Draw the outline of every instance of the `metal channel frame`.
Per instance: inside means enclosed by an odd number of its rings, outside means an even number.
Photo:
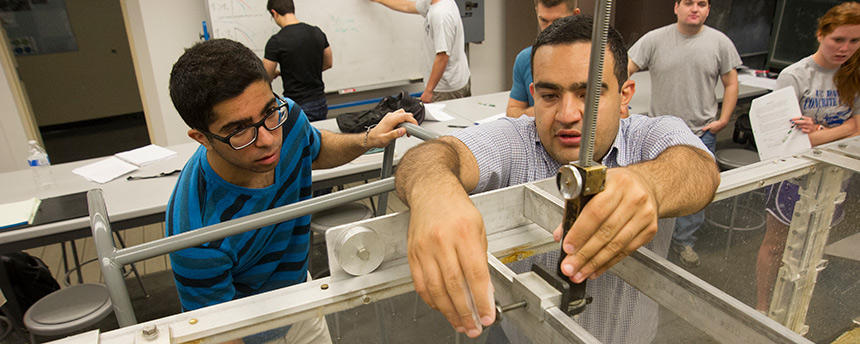
[[[800,198],[796,205],[782,257],[782,265],[779,269],[767,315],[796,333],[805,334],[808,330],[805,320],[818,274],[828,264],[823,258],[835,205],[846,198],[840,187],[846,172],[860,172],[860,137],[853,137],[822,145],[795,156],[776,159],[746,166],[722,173],[722,180],[715,199],[720,200],[785,180],[792,180],[801,185]]]
[[[760,163],[725,173],[716,199],[722,199],[778,181],[811,174],[798,208],[802,215],[794,218],[806,224],[793,223],[780,276],[788,275],[801,277],[779,279],[769,315],[782,315],[781,321],[790,323],[793,330],[801,332],[817,271],[821,269],[821,258],[830,218],[834,201],[842,198],[836,185],[841,182],[842,166],[857,171],[856,157],[839,150],[848,144],[860,141],[856,138],[800,156]],[[388,257],[378,271],[360,277],[347,277],[333,272],[331,277],[207,308],[157,320],[147,324],[168,327],[172,342],[198,340],[215,342],[244,336],[323,314],[327,314],[401,294],[413,290],[405,256]],[[93,232],[101,264],[118,320],[124,328],[99,335],[102,342],[126,342],[140,331],[143,325],[129,326],[136,323],[120,269],[124,265],[293,218],[393,190],[393,179],[389,178],[346,190],[171,237],[119,250],[113,244],[107,213],[100,190],[93,190],[88,194]],[[766,342],[808,342],[805,338],[758,314],[750,308],[645,249],[641,249],[610,270],[668,308],[678,311],[695,326],[723,341]],[[475,195],[472,200],[483,214],[496,210],[495,215],[485,216],[491,248],[503,261],[555,249],[551,239],[536,237],[524,245],[521,231],[539,226],[546,236],[561,219],[561,199],[550,191],[554,188],[550,180]],[[542,324],[542,326],[523,326],[532,338],[562,338],[576,342],[594,342],[578,326],[551,306],[553,297],[542,284],[525,274],[515,276],[494,258],[490,258],[498,298],[530,295],[541,300],[542,310],[506,313],[518,324]],[[497,204],[498,200],[518,199],[522,207],[519,214],[512,212],[517,206]],[[409,215],[401,213],[370,220],[366,222],[384,221]],[[506,197],[499,193],[519,189],[522,197]],[[405,234],[399,236],[405,248]],[[791,257],[789,251],[802,253]],[[506,228],[493,232],[489,228]]]
[[[383,233],[399,233],[397,242],[388,243],[385,261],[375,272],[361,276],[351,276],[336,271],[329,277],[266,293],[99,334],[99,343],[134,343],[145,326],[155,326],[171,342],[214,343],[242,337],[302,320],[378,301],[413,290],[405,249],[405,230],[401,221],[409,213],[397,213],[334,228],[330,231],[345,230],[355,225],[362,225]],[[488,258],[497,298],[502,303],[525,299],[529,301],[529,307],[504,313],[536,342],[553,342],[596,343],[594,338],[556,307],[561,294],[531,272],[516,275],[495,257],[520,256],[540,253],[555,249],[550,232],[560,221],[562,210],[560,197],[553,191],[553,180],[548,180],[502,189],[473,196],[473,201],[487,220],[488,243],[493,255]],[[676,311],[692,324],[721,341],[763,343],[809,343],[809,341],[642,247],[637,253],[624,260],[610,270],[665,306]],[[522,244],[524,235],[531,237],[529,246]]]
[[[805,323],[807,313],[819,272],[827,266],[824,253],[835,208],[837,204],[845,201],[846,196],[841,187],[847,173],[860,171],[860,138],[854,137],[819,146],[803,153],[802,157],[819,163],[812,168],[810,173],[802,178],[798,178],[797,184],[801,185],[800,198],[796,204],[781,260],[783,264],[778,271],[767,315],[793,331],[803,334],[808,333],[808,327]]]

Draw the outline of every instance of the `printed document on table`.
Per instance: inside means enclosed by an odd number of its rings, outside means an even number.
[[[425,120],[432,121],[449,121],[455,118],[444,111],[445,104],[440,104],[430,103],[428,104],[424,104],[425,110]]]
[[[753,100],[750,110],[750,120],[760,159],[764,161],[782,157],[790,156],[812,148],[807,134],[802,132],[800,128],[794,126],[789,119],[801,116],[799,104],[793,87],[787,87],[757,98]]]
[[[127,151],[114,154],[115,156],[129,163],[142,167],[151,163],[171,158],[177,155],[178,153],[157,145],[151,144],[150,145]]]
[[[479,124],[491,122],[496,120],[502,118],[506,117],[506,113],[504,112],[498,114],[490,116],[486,118],[477,121],[475,122]]]
[[[740,84],[744,85],[772,90],[774,89],[776,84],[776,80],[764,77],[758,77],[754,75],[744,74],[738,74],[738,80]]]
[[[103,184],[108,182],[122,175],[136,170],[138,167],[114,156],[74,169],[72,172],[81,176],[91,181]]]

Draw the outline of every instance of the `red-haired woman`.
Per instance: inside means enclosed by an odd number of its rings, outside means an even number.
[[[777,78],[776,89],[792,86],[795,90],[801,109],[802,116],[791,119],[802,131],[809,134],[810,143],[814,146],[856,135],[860,126],[857,122],[860,114],[860,70],[860,52],[860,5],[856,2],[846,2],[834,7],[820,18],[816,34],[819,45],[815,53],[785,68]],[[767,206],[766,236],[758,253],[757,270],[757,309],[765,311],[769,308],[769,298],[778,270],[795,204],[799,198],[799,186],[788,180],[769,188]],[[832,224],[841,219],[842,209],[840,204],[834,214]]]

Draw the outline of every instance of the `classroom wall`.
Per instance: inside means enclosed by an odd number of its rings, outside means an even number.
[[[121,4],[126,21],[126,25],[134,63],[136,67],[138,84],[143,98],[143,106],[152,143],[164,146],[179,144],[192,141],[186,135],[188,128],[174,108],[169,96],[169,74],[173,64],[186,48],[197,42],[202,31],[202,21],[206,20],[207,13],[204,1],[144,0],[122,0]]]
[[[503,2],[486,2],[485,15],[485,40],[480,43],[468,43],[467,52],[471,74],[471,90],[473,95],[479,95],[504,91],[510,89],[513,63],[516,55],[523,47],[531,44],[535,34],[521,34],[526,30],[537,31],[537,23],[534,15],[526,16],[519,15],[524,8],[529,13],[533,13],[533,5],[526,1]],[[380,97],[397,93],[401,90],[405,90],[410,93],[419,93],[423,91],[423,82],[414,84],[355,93],[343,94],[327,94],[327,102],[332,105]],[[329,118],[335,117],[341,113],[366,110],[371,108],[376,104],[369,104],[360,106],[331,110],[329,112]],[[509,13],[517,13],[515,21],[509,21],[507,17]],[[423,20],[420,16],[415,16],[415,20]]]
[[[21,113],[15,103],[15,96],[11,86],[17,76],[12,66],[2,63],[0,70],[0,108],[4,109],[0,113],[0,173],[24,169],[28,167],[26,161],[28,154],[28,139],[26,135],[27,131],[21,118]],[[5,32],[0,31],[0,34],[4,35],[5,40]],[[12,60],[10,57],[9,61],[11,64]]]
[[[471,76],[471,90],[473,95],[478,95],[497,92],[509,89],[509,85],[511,76],[513,63],[507,64],[505,56],[510,54],[506,52],[507,41],[505,37],[505,15],[507,8],[505,4],[510,1],[485,1],[484,23],[485,35],[484,40],[481,44],[470,43],[468,48]]]
[[[534,3],[531,1],[506,1],[504,5],[504,13],[499,17],[504,19],[499,23],[502,27],[493,27],[496,29],[492,31],[488,25],[486,29],[488,36],[492,32],[504,40],[504,46],[501,57],[503,59],[501,69],[494,72],[503,75],[501,90],[510,90],[512,85],[513,67],[516,56],[525,47],[533,45],[536,37],[539,32],[539,27],[537,23]]]
[[[615,3],[613,14],[617,19],[616,24],[616,28],[620,33],[628,46],[631,46],[647,32],[671,23],[677,22],[677,17],[674,13],[674,0],[619,0]]]
[[[517,20],[513,22],[507,21],[507,13],[514,13],[525,8],[533,13],[532,5],[525,1],[507,2],[493,2],[486,2],[485,14],[485,40],[480,43],[468,43],[467,52],[471,73],[471,90],[473,95],[493,93],[510,89],[513,62],[516,54],[534,38],[533,34],[522,35],[521,31],[533,28],[536,33],[537,27],[536,20],[533,15],[525,17],[520,15],[516,16]],[[419,93],[423,91],[423,83],[416,83],[408,85],[342,95],[334,94],[326,95],[329,105],[345,103],[395,94],[401,90],[405,90],[410,93]],[[329,119],[342,113],[365,110],[373,107],[374,104],[338,109],[329,111]],[[420,16],[415,16],[416,20],[423,20]]]
[[[41,126],[61,124],[139,112],[142,108],[132,66],[132,62],[119,4],[114,1],[90,0],[66,1],[69,22],[77,41],[77,51],[17,57],[19,73],[28,92],[37,124]]]
[[[497,89],[490,92],[496,92],[510,89],[512,85],[512,69],[517,55],[522,49],[533,45],[539,32],[535,9],[535,3],[531,1],[506,1],[503,6],[493,9],[488,5],[487,10],[494,10],[497,17],[491,19],[488,13],[486,27],[488,38],[492,33],[494,40],[503,44],[500,50],[493,52],[497,55],[487,56],[481,56],[481,58],[495,59],[502,58],[495,67],[478,70],[480,74],[491,73],[498,75],[501,79],[494,79]],[[579,0],[579,7],[582,14],[594,15],[597,0]],[[615,8],[609,24],[615,25]],[[476,56],[475,61],[484,61]],[[475,71],[475,64],[473,64],[473,74]]]
[[[173,107],[168,92],[169,73],[172,65],[185,49],[199,40],[198,34],[202,33],[201,22],[208,17],[204,1],[138,0],[121,0],[133,58],[138,71],[137,80],[143,96],[143,103],[152,142],[161,145],[170,145],[190,142],[186,134],[188,128]],[[505,7],[501,6],[501,2],[488,2],[485,11],[486,39],[483,44],[470,44],[470,63],[472,70],[472,91],[475,95],[508,90],[513,58],[508,64],[502,53],[507,47],[515,46],[521,49],[527,44],[520,41],[510,42],[505,38],[502,29],[506,27],[504,19]],[[360,94],[336,95],[328,97],[330,104],[334,104],[392,94],[400,89],[405,89],[410,92],[420,92],[423,88],[419,83],[397,88],[379,90]],[[536,23],[532,8],[527,19]],[[419,15],[415,20],[423,20]]]
[[[0,25],[0,109],[4,109],[0,113],[0,173],[29,168],[26,162],[28,154],[28,140],[32,139],[40,141],[40,135],[32,123],[33,119],[26,92],[20,85],[13,54],[4,29]]]

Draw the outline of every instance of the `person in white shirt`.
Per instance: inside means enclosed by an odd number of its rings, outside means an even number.
[[[425,46],[427,50],[424,56],[425,68],[424,76],[425,88],[421,96],[422,102],[428,103],[471,96],[470,83],[470,72],[465,51],[465,42],[463,25],[457,5],[453,0],[370,0],[379,3],[393,10],[406,13],[419,14],[425,18],[424,26],[425,32]]]

